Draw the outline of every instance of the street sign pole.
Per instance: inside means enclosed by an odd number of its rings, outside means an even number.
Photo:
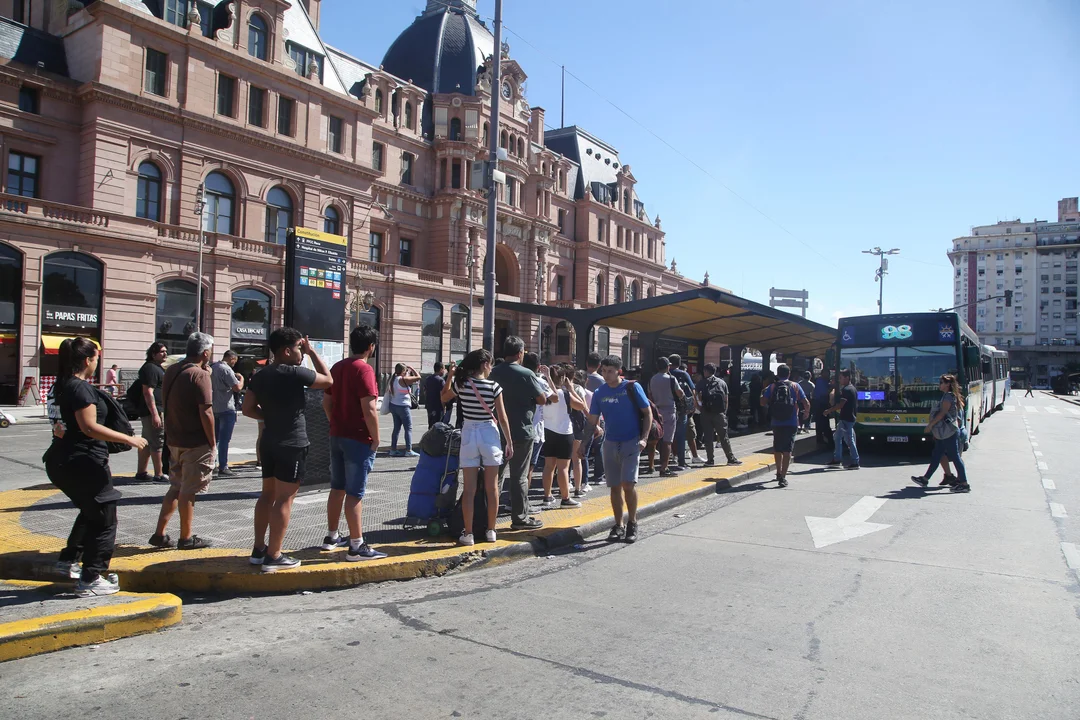
[[[496,279],[495,268],[496,234],[498,226],[497,214],[498,200],[495,176],[498,165],[498,157],[500,126],[501,82],[502,36],[502,0],[496,0],[495,5],[494,30],[494,56],[492,66],[491,94],[492,98],[489,143],[489,167],[487,171],[488,207],[484,267],[483,347],[494,353],[495,295]]]

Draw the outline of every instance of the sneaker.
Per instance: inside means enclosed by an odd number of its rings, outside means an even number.
[[[237,474],[228,467],[226,466],[218,470],[218,475],[221,477],[235,477]]]
[[[91,582],[86,582],[80,579],[76,586],[75,595],[81,598],[112,595],[120,591],[116,576],[112,573],[107,576],[99,576]]]
[[[556,507],[556,501],[553,496],[549,496],[544,498],[541,508],[546,509],[552,509]]]
[[[831,460],[827,465],[827,467],[833,468],[837,468],[842,466],[842,461],[840,460]]]
[[[675,470],[668,468],[670,469],[660,471],[659,476],[662,477],[674,477],[678,474]]]
[[[653,474],[656,472],[655,469],[649,468],[639,470],[639,476],[648,476]]]
[[[134,476],[134,480],[142,482],[147,482],[151,480],[151,476],[146,472],[139,472]]]
[[[587,494],[591,490],[590,486],[586,483],[582,483],[582,485],[580,491],[581,495]]]
[[[716,464],[714,460],[706,460],[703,464],[704,467],[714,467]]]
[[[536,518],[530,517],[523,521],[520,522],[516,521],[512,522],[511,526],[511,530],[517,531],[520,530],[535,530],[543,527],[543,522]]]
[[[61,573],[71,579],[79,579],[81,576],[81,564],[77,561],[73,561],[69,562],[65,561],[59,561],[55,564],[55,568]]]
[[[488,529],[485,533],[485,542],[492,543],[496,542],[497,536],[495,530]]]
[[[342,537],[339,533],[335,533],[325,536],[319,548],[324,551],[329,551],[344,547],[348,547],[350,544],[350,539],[347,537]]]
[[[301,561],[286,555],[283,553],[276,558],[265,557],[262,563],[262,572],[274,572],[282,570],[287,570],[296,568],[301,565]]]
[[[176,546],[178,550],[195,550],[209,547],[212,544],[196,535],[192,535],[191,538],[178,540]]]
[[[415,458],[419,458],[421,456],[414,451],[410,451],[402,452],[401,457]]]
[[[174,544],[169,535],[162,535],[154,534],[149,538],[148,543],[151,546],[163,549],[174,547]]]
[[[249,564],[258,566],[263,564],[266,556],[266,547],[260,548],[253,548],[249,560]]]
[[[165,484],[169,483],[169,476],[164,474],[158,475],[153,476],[152,481],[156,483],[160,483]]]
[[[916,484],[924,488],[928,486],[928,480],[925,476],[919,475],[921,476],[911,476],[911,481]]]
[[[469,533],[463,531],[457,541],[458,545],[465,546],[474,546],[474,538],[473,534]]]
[[[356,562],[364,560],[380,559],[387,557],[387,554],[373,549],[370,545],[365,542],[355,549],[350,546],[345,558],[348,562]]]
[[[616,525],[611,530],[607,538],[607,542],[614,542],[622,540],[625,535],[625,531],[622,525]]]
[[[969,493],[971,489],[968,483],[958,482],[950,487],[950,491],[954,493]]]
[[[560,507],[566,508],[571,507],[580,507],[582,503],[569,497],[561,499]]]
[[[942,486],[951,486],[955,485],[958,481],[957,476],[950,474],[946,474],[942,481],[939,483],[939,487]]]
[[[675,466],[675,470],[678,472],[683,472],[687,471],[691,469],[690,466],[684,464],[680,464]]]
[[[788,487],[788,483],[786,479],[787,478],[777,478],[779,488],[784,488]]]
[[[628,522],[625,530],[624,541],[631,544],[637,540],[637,522]]]
[[[573,491],[573,497],[576,498],[582,498],[584,497],[584,493],[580,490],[577,490]]]
[[[844,467],[845,470],[860,470],[861,468],[862,467],[858,464],[850,464]]]
[[[402,451],[395,449],[390,449],[387,454],[390,457],[400,457],[404,454]]]
[[[740,459],[734,458],[728,458],[727,465],[732,466],[736,466],[744,464]]]

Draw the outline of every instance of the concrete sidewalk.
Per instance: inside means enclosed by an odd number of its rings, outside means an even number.
[[[196,503],[195,532],[215,544],[200,551],[157,550],[144,545],[152,532],[165,486],[116,478],[122,493],[117,550],[110,569],[119,575],[122,589],[152,592],[179,591],[242,593],[314,590],[442,574],[459,567],[518,556],[530,556],[580,541],[611,526],[612,520],[607,488],[594,486],[579,508],[550,510],[538,514],[546,525],[539,531],[510,531],[508,515],[499,516],[497,543],[461,548],[450,537],[428,538],[425,531],[404,530],[405,508],[415,460],[379,457],[364,506],[365,540],[389,555],[386,559],[356,563],[344,562],[344,549],[324,553],[317,547],[326,533],[326,491],[307,492],[297,496],[286,541],[286,551],[304,561],[300,569],[268,574],[248,564],[252,533],[252,513],[262,480],[254,466],[239,467],[237,478],[215,479],[208,493]],[[68,500],[49,484],[0,493],[0,578],[53,579],[52,566],[76,515]],[[699,467],[673,478],[643,477],[639,485],[639,512],[643,517],[762,475],[772,470],[771,437],[758,434],[733,438],[733,447],[745,464],[738,466]],[[796,454],[804,454],[816,449],[811,435],[801,437]],[[534,474],[532,501],[541,500],[540,475]]]
[[[72,582],[44,582],[0,580],[0,604],[5,622],[0,623],[0,662],[82,645],[95,644],[158,630],[180,622],[182,616],[181,601],[172,594],[142,594],[123,592],[104,597],[76,598]]]

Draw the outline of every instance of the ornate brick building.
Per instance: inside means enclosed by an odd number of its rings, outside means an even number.
[[[495,265],[500,298],[579,306],[672,292],[693,285],[666,267],[665,237],[658,217],[650,216],[636,191],[636,178],[614,148],[577,126],[545,131],[544,112],[525,98],[525,72],[503,49],[501,88],[490,87],[493,36],[476,15],[474,0],[432,0],[376,67],[323,44],[319,34],[320,0],[96,0],[0,0],[0,136],[4,194],[0,196],[0,404],[12,402],[24,378],[55,375],[55,346],[73,333],[94,338],[103,346],[103,366],[137,367],[149,342],[160,338],[176,353],[197,322],[199,245],[203,243],[201,328],[252,361],[265,356],[265,334],[283,320],[284,252],[288,227],[307,227],[348,237],[350,261],[346,283],[353,320],[366,319],[381,328],[380,372],[400,361],[428,370],[435,359],[455,359],[479,344],[481,322],[470,323],[470,286],[481,294],[487,200],[468,186],[474,165],[485,156],[492,91],[503,93],[500,145],[507,150]],[[553,359],[569,359],[573,346],[566,325],[498,310],[497,337],[516,332]],[[600,351],[633,353],[630,337],[599,327],[594,340]]]

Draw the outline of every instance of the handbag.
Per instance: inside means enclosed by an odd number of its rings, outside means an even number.
[[[391,377],[388,383],[382,399],[382,404],[380,408],[380,415],[390,415],[391,400],[393,396],[393,383],[395,378]]]

